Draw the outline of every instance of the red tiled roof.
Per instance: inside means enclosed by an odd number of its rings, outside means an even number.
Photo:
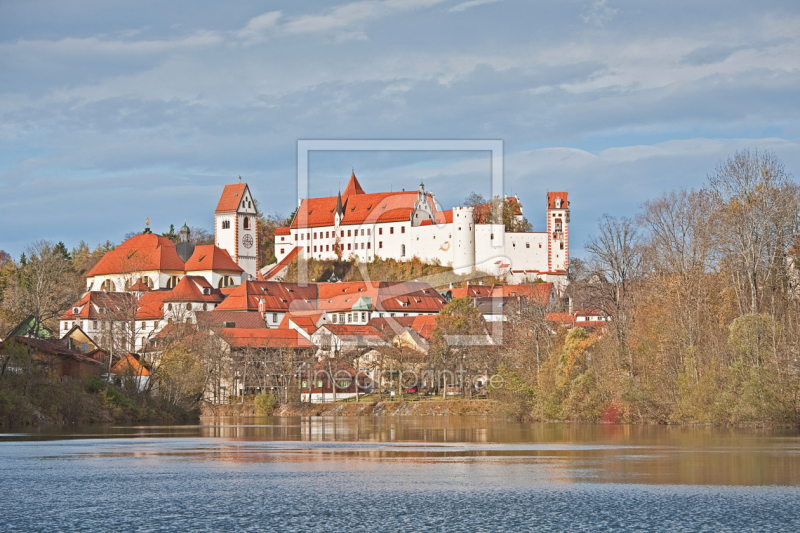
[[[244,271],[230,256],[227,251],[214,245],[198,245],[195,249],[192,255],[185,265],[186,272],[197,271],[211,270],[220,271],[228,271],[240,273]]]
[[[291,231],[290,228],[286,227],[281,227],[276,229],[274,234],[277,235],[290,235]]]
[[[223,311],[216,310],[210,311],[200,311],[195,313],[198,326],[207,327],[221,326],[228,322],[234,322],[236,328],[249,329],[267,329],[267,326],[262,315],[257,312]]]
[[[151,289],[139,278],[132,286],[127,289],[127,291],[132,292],[145,292]]]
[[[272,347],[310,348],[314,346],[306,339],[296,331],[292,329],[240,329],[238,328],[232,329],[227,328],[222,330],[221,337],[233,347],[255,347],[253,348]]]
[[[469,284],[465,287],[450,289],[453,298],[461,298],[470,297],[470,298],[491,296],[493,286],[485,285],[475,285]]]
[[[350,195],[359,194],[365,194],[353,171],[350,177],[349,181],[345,190],[342,194],[343,199]]]
[[[343,199],[344,216],[340,224],[344,225],[405,220],[410,220],[410,216],[418,196],[417,192],[404,191],[406,192],[359,194],[353,194]],[[334,224],[337,196],[332,197],[304,199],[291,225],[292,230],[301,227],[313,227],[330,226]]]
[[[229,296],[216,309],[222,311],[258,311],[259,299],[264,298],[267,311],[272,312],[278,311],[285,312],[291,310],[299,310],[314,309],[317,296],[317,286],[313,284],[302,286],[296,283],[273,282],[267,281],[246,281],[233,290]],[[310,300],[310,304],[305,301]]]
[[[392,318],[384,317],[370,319],[367,325],[374,327],[385,333],[394,334],[399,334],[406,328],[412,326],[416,318],[417,317],[394,317]]]
[[[94,267],[87,273],[87,277],[99,275],[132,273],[155,270],[169,270],[184,271],[184,264],[178,256],[176,250],[175,243],[164,237],[150,233],[144,233],[129,238],[113,250],[106,253]]]
[[[433,330],[436,326],[436,321],[437,315],[420,315],[415,317],[411,328],[422,337],[428,340],[432,339]]]
[[[555,209],[555,202],[554,204],[556,198],[561,198],[562,202],[562,209],[568,208],[568,194],[565,190],[564,192],[548,192],[548,209]]]
[[[144,294],[138,301],[138,308],[136,316],[137,320],[159,320],[163,318],[164,314],[164,299],[170,296],[171,291],[151,291]]]
[[[137,300],[133,293],[117,292],[89,291],[83,295],[79,301],[74,304],[61,316],[59,320],[87,319],[96,320],[108,319],[118,320],[130,318],[133,313],[133,306]],[[73,314],[74,308],[79,308],[79,314]],[[142,296],[143,300],[151,292],[147,292]]]
[[[451,208],[450,210],[437,212],[436,215],[436,224],[440,225],[453,222],[453,212]],[[429,220],[424,220],[419,226],[425,226],[434,224]]]
[[[291,262],[297,255],[301,247],[295,246],[290,251],[286,256],[266,273],[262,276],[263,280],[268,281],[279,273],[291,263]]]
[[[339,337],[357,336],[366,337],[383,338],[383,333],[378,329],[370,325],[353,325],[331,324],[325,324],[319,329],[326,328],[334,334]]]
[[[224,297],[218,289],[213,288],[203,276],[197,276],[187,275],[182,278],[171,291],[169,291],[163,301],[167,302],[176,301],[199,302],[218,303],[223,301]],[[208,291],[208,295],[203,293]]]
[[[214,213],[221,213],[236,212],[241,202],[244,193],[247,187],[247,183],[238,183],[236,184],[230,184],[225,186],[217,207]]]
[[[510,285],[497,285],[492,287],[491,296],[496,297],[504,297],[519,296],[529,298],[534,301],[538,305],[544,306],[548,304],[550,295],[553,287],[553,283],[549,282],[543,283],[526,284]]]

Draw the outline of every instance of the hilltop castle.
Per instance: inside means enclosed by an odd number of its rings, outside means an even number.
[[[302,199],[290,227],[277,229],[275,239],[275,255],[279,263],[263,269],[264,279],[279,279],[296,255],[322,260],[349,259],[370,262],[377,258],[402,261],[416,257],[423,261],[449,265],[459,274],[469,273],[474,269],[504,277],[509,282],[533,281],[537,279],[554,282],[562,288],[566,283],[566,273],[569,262],[569,205],[567,192],[547,192],[547,232],[508,232],[503,223],[483,223],[479,215],[487,212],[491,206],[459,207],[444,211],[438,210],[434,195],[421,184],[418,191],[402,192],[366,193],[352,173],[347,186],[338,196]],[[514,217],[522,218],[522,208],[517,198],[508,198],[518,206]]]

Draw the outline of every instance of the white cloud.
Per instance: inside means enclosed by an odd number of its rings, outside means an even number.
[[[271,11],[273,12],[268,12],[251,19],[245,27],[237,33],[237,36],[248,41],[257,41],[263,38],[265,30],[273,29],[282,15],[281,11]]]
[[[593,0],[590,7],[587,8],[582,15],[582,18],[585,23],[596,26],[601,27],[611,20],[618,11],[618,9],[609,7],[607,4],[607,0]]]
[[[472,0],[455,5],[448,11],[452,12],[459,12],[464,11],[472,7],[499,2],[500,0]]]
[[[343,28],[359,22],[388,16],[399,12],[430,7],[443,2],[447,0],[385,0],[383,1],[371,1],[353,2],[339,6],[323,14],[309,15],[297,17],[283,25],[283,29],[289,33],[304,33],[321,32]]]

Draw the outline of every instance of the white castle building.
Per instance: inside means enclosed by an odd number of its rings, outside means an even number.
[[[276,231],[275,248],[277,263],[262,270],[265,279],[279,279],[296,255],[322,260],[349,259],[370,262],[377,258],[404,261],[415,257],[425,262],[451,266],[457,274],[466,274],[476,270],[505,277],[508,282],[553,281],[560,287],[565,286],[569,257],[569,205],[567,192],[547,192],[547,232],[507,232],[503,223],[476,223],[476,211],[488,210],[490,206],[458,207],[446,211],[438,210],[434,195],[421,184],[418,191],[366,194],[353,173],[345,190],[334,197],[301,199],[297,213],[289,228],[281,228]],[[522,209],[517,199],[511,198],[518,206],[516,217],[522,219]]]

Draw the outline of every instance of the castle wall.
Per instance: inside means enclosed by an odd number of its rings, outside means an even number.
[[[411,227],[410,257],[417,257],[424,262],[431,263],[438,261],[443,266],[451,265],[453,261],[453,224],[448,224]]]

